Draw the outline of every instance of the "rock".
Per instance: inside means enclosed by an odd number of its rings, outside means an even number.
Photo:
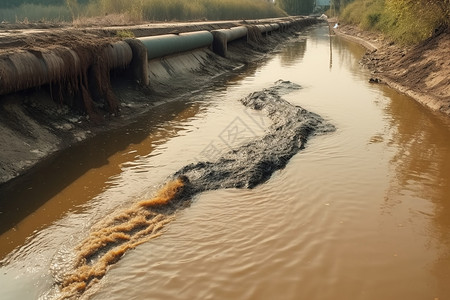
[[[378,78],[373,78],[373,77],[369,79],[369,83],[378,84],[383,82]]]

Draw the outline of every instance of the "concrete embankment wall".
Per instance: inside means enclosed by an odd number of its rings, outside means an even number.
[[[225,28],[163,34],[156,37],[144,36],[123,40],[115,40],[99,45],[72,48],[68,46],[57,45],[37,50],[24,49],[7,54],[0,54],[0,152],[0,184],[27,172],[30,168],[50,155],[99,132],[119,126],[136,115],[150,109],[154,103],[165,101],[211,83],[215,77],[222,75],[257,58],[265,46],[267,52],[289,35],[289,30],[295,31],[321,21],[314,18],[299,17],[293,18],[248,21]],[[111,84],[112,73],[115,79],[131,89],[125,90]],[[230,51],[230,45],[239,41],[239,51]],[[110,117],[121,113],[121,118]]]

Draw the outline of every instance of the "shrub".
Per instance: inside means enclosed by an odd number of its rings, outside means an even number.
[[[443,14],[441,7],[438,3],[440,1],[450,3],[446,0],[432,1],[414,0],[394,0],[390,1],[387,1],[385,8],[386,21],[383,28],[384,31],[395,39],[403,43],[417,43],[431,36],[434,30],[441,25],[445,24],[448,20]]]
[[[448,26],[449,20],[450,0],[356,0],[345,7],[340,16],[341,20],[346,23],[355,24],[360,26],[364,29],[374,29],[379,30],[391,37],[397,41],[406,44],[417,43],[431,36],[434,30],[440,26]]]
[[[135,36],[133,32],[128,30],[118,30],[116,33],[117,36],[123,39],[128,38],[134,38]]]
[[[366,16],[367,24],[368,22],[367,27],[372,28],[376,27],[376,26],[380,20],[381,16],[381,13],[371,13]]]

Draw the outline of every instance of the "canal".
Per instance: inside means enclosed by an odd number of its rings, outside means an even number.
[[[190,163],[216,160],[231,149],[263,136],[272,121],[259,112],[244,107],[239,100],[254,92],[273,86],[280,78],[301,86],[281,98],[319,115],[336,127],[335,131],[310,137],[305,148],[292,157],[286,167],[275,172],[268,181],[251,189],[220,189],[196,194],[187,207],[177,210],[155,237],[125,252],[83,296],[90,299],[347,299],[410,299],[450,299],[450,122],[386,86],[369,84],[370,73],[358,63],[365,49],[336,36],[330,36],[327,25],[318,25],[301,32],[296,38],[277,49],[268,59],[236,71],[231,79],[177,101],[162,104],[129,126],[100,135],[56,155],[2,196],[17,204],[17,216],[0,216],[14,227],[2,228],[0,239],[0,282],[2,299],[58,299],[60,278],[68,261],[72,260],[79,244],[93,227],[99,230],[107,217],[122,212],[137,202],[151,197],[172,174]],[[27,203],[37,203],[29,209]]]

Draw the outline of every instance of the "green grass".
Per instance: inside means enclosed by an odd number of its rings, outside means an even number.
[[[340,16],[341,20],[354,25],[360,25],[364,29],[368,29],[376,27],[376,24],[379,22],[384,10],[384,0],[367,0],[365,1],[356,1],[351,3],[344,8]]]
[[[117,36],[124,39],[127,38],[134,38],[135,36],[133,32],[128,30],[119,30],[116,32],[116,36]]]

